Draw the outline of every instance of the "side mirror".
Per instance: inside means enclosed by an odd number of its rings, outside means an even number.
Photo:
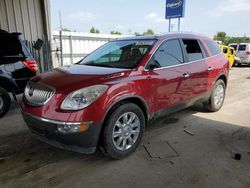
[[[39,51],[42,47],[44,42],[43,40],[39,39],[38,38],[33,47],[33,48]]]
[[[149,63],[147,67],[147,69],[151,71],[157,68],[160,68],[161,67],[158,61],[154,59],[152,59]]]

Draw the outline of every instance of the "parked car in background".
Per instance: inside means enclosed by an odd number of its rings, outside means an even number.
[[[240,65],[244,64],[249,65],[250,65],[250,43],[240,43],[238,46],[238,48],[236,52],[236,54],[241,60]]]
[[[234,63],[233,66],[236,66],[241,65],[241,59],[237,56],[235,55],[234,59]]]
[[[140,144],[146,124],[151,120],[188,107],[199,101],[203,103],[206,109],[213,112],[217,111],[222,107],[225,96],[229,68],[228,59],[221,52],[218,45],[212,40],[201,35],[180,33],[163,35],[141,36],[117,39],[109,42],[102,46],[74,65],[65,66],[36,76],[29,81],[26,87],[24,96],[21,106],[23,117],[31,131],[36,134],[39,139],[56,147],[83,153],[94,153],[98,145],[106,155],[119,160],[131,154]]]
[[[228,45],[234,48],[236,52],[235,53],[236,56],[240,58],[240,60],[237,59],[236,63],[234,64],[239,65],[245,64],[246,65],[250,65],[250,43],[232,43]]]
[[[0,118],[7,113],[10,107],[11,103],[11,99],[9,93],[12,93],[14,96],[23,92],[25,88],[27,81],[32,77],[36,75],[37,68],[37,64],[30,53],[28,49],[20,37],[20,33],[9,33],[3,30],[0,30]]]
[[[234,65],[235,57],[235,51],[233,47],[231,47],[224,45],[220,45],[220,47],[225,56],[229,59],[230,68]]]

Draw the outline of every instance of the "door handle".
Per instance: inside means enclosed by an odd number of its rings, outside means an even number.
[[[184,73],[183,76],[183,78],[187,79],[188,78],[191,76],[187,73]]]
[[[206,70],[211,71],[214,69],[211,67],[210,67]]]

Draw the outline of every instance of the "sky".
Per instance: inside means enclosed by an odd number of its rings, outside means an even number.
[[[165,18],[165,0],[51,0],[52,30],[59,30],[60,26],[59,11],[61,11],[63,27],[67,28],[73,31],[82,32],[89,32],[90,28],[93,26],[98,29],[102,33],[110,33],[110,31],[115,30],[120,32],[126,35],[138,32],[142,33],[148,29],[153,29],[155,33],[162,33],[168,31],[168,22]],[[201,33],[211,37],[215,35],[218,32],[222,31],[226,32],[228,36],[235,36],[237,37],[246,36],[250,37],[250,0],[186,0],[185,17],[181,19],[181,31]],[[177,21],[176,19],[172,21],[173,25],[173,31],[177,31]]]

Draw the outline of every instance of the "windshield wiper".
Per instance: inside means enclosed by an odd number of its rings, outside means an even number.
[[[113,66],[112,65],[102,64],[101,64],[84,64],[82,65],[93,66],[104,67],[117,68]]]

